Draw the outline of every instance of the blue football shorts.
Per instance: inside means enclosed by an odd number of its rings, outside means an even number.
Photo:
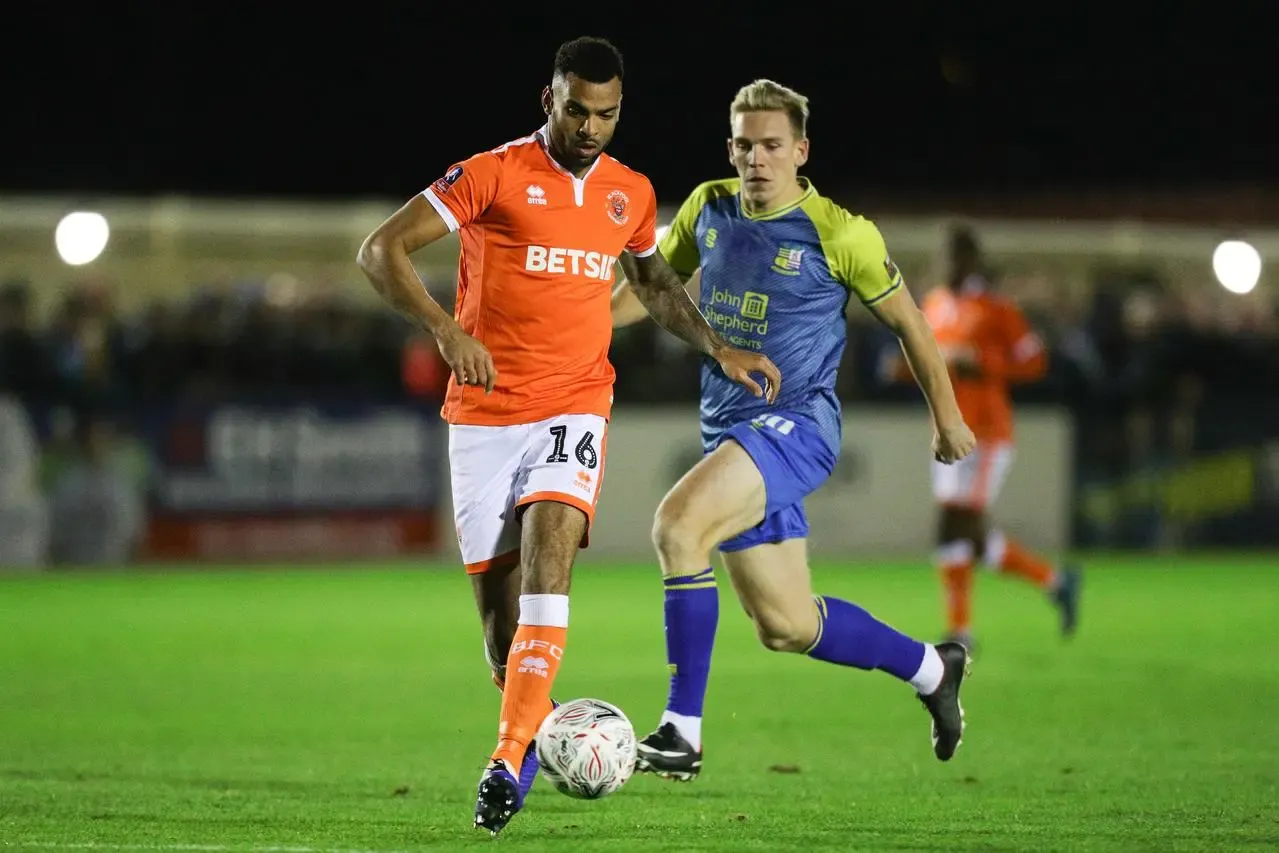
[[[704,447],[707,454],[724,441],[734,440],[746,451],[762,475],[766,490],[765,516],[758,525],[721,543],[719,549],[723,552],[733,552],[764,544],[770,544],[808,536],[809,526],[803,501],[830,477],[837,461],[837,456],[811,419],[794,413],[779,411],[737,424],[720,434],[712,446]]]

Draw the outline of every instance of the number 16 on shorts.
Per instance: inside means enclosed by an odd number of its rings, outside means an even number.
[[[535,426],[531,438],[534,458],[528,460],[527,483],[517,503],[530,503],[534,495],[562,494],[590,504],[581,508],[592,518],[598,496],[604,458],[604,438],[608,423],[601,417],[590,415],[570,415],[556,418]]]
[[[589,429],[584,431],[574,448],[574,455],[579,466],[589,470],[597,469],[599,462],[599,453],[595,447],[596,435]],[[546,460],[547,464],[556,463],[571,463],[570,458],[565,451],[568,443],[569,426],[565,424],[557,424],[549,427],[549,432],[553,438],[554,444],[551,453]]]
[[[510,558],[519,549],[519,508],[540,501],[554,501],[578,508],[592,521],[599,495],[606,454],[607,421],[600,416],[575,414],[554,417],[533,423],[501,426],[450,425],[449,451],[455,518],[463,558],[469,572],[483,571]]]

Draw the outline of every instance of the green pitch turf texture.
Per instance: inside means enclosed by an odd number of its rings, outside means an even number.
[[[496,841],[470,827],[475,786],[494,737],[499,696],[488,680],[467,580],[450,567],[383,567],[70,574],[0,579],[0,848],[37,850],[326,851],[462,850],[495,843],[519,850],[1070,850],[1222,850],[1279,848],[1279,561],[1273,558],[1109,558],[1088,563],[1081,634],[1069,644],[1057,637],[1053,613],[1033,589],[982,576],[975,601],[981,646],[964,695],[970,729],[956,760],[942,765],[931,756],[926,715],[907,687],[885,676],[763,651],[726,585],[706,723],[707,764],[701,779],[686,785],[637,776],[616,796],[597,802],[573,801],[540,781],[525,809]],[[653,568],[582,564],[577,573],[567,655],[557,686],[558,697],[596,696],[621,704],[644,735],[659,717],[666,691],[660,584]],[[815,575],[821,591],[854,599],[903,629],[930,637],[938,630],[938,594],[928,566],[819,564]]]

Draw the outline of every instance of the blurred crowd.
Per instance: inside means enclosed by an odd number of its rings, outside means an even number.
[[[5,512],[0,519],[0,551],[22,549],[20,532],[60,527],[33,523],[19,493],[28,486],[44,497],[47,513],[107,513],[113,521],[95,526],[109,542],[54,542],[40,546],[60,559],[84,562],[93,552],[118,563],[136,542],[149,471],[145,448],[129,430],[130,414],[152,402],[315,399],[436,400],[448,375],[433,345],[387,309],[346,292],[279,299],[260,282],[207,290],[130,313],[117,310],[109,288],[89,285],[67,289],[58,305],[38,316],[31,284],[15,279],[0,287],[0,398],[6,407],[0,427]],[[1279,434],[1279,327],[1272,302],[1222,299],[1216,284],[1174,290],[1141,275],[1100,275],[1084,298],[1064,299],[1050,278],[1042,275],[1009,276],[997,285],[1020,303],[1051,349],[1051,371],[1045,380],[1015,392],[1020,401],[1068,406],[1078,421],[1077,462],[1088,476],[1115,476],[1245,440],[1250,428],[1261,437]],[[623,329],[616,335],[612,357],[619,373],[616,399],[629,404],[693,403],[698,392],[697,357],[651,323]],[[882,365],[896,342],[864,312],[855,312],[838,391],[854,408],[859,401],[919,404],[918,391],[886,377]],[[24,430],[14,427],[22,410],[53,413]],[[434,294],[448,306],[452,295],[446,284]],[[15,558],[0,552],[0,565]]]
[[[31,284],[17,279],[0,286],[0,566],[121,564],[130,561],[142,542],[147,497],[154,484],[155,464],[151,449],[135,429],[138,415],[151,404],[305,400],[326,397],[395,400],[435,395],[445,379],[437,353],[393,315],[338,299],[279,300],[267,288],[253,284],[192,294],[188,299],[151,305],[136,313],[117,311],[110,289],[91,284],[70,288],[46,318],[39,318]]]
[[[371,301],[354,297],[361,288],[281,300],[258,282],[198,291],[184,299],[156,303],[134,312],[117,311],[109,288],[88,285],[69,289],[53,311],[38,319],[28,282],[12,280],[0,286],[0,390],[25,400],[102,409],[125,407],[162,398],[199,401],[331,397],[393,400],[440,393],[444,376],[434,349],[395,314]],[[1218,297],[1219,288],[1205,282],[1202,295],[1167,289],[1138,276],[1101,279],[1083,299],[1064,299],[1044,276],[1006,278],[997,285],[1020,305],[1056,354],[1048,380],[1020,391],[1023,399],[1099,408],[1164,406],[1209,392],[1260,392],[1276,379],[1279,327],[1273,302]],[[696,357],[654,325],[643,324],[618,331],[612,355],[619,374],[617,399],[653,403],[690,401],[697,393]],[[850,317],[850,340],[840,379],[840,395],[849,400],[891,400],[912,398],[913,390],[885,380],[879,368],[882,352],[894,342],[864,311]],[[433,294],[448,308],[453,292],[442,286]]]
[[[1210,281],[1197,288],[1170,288],[1143,274],[1100,275],[1083,295],[1069,295],[1045,275],[996,276],[996,286],[1018,303],[1051,351],[1049,373],[1042,381],[1014,389],[1014,399],[1025,404],[1048,404],[1070,408],[1079,424],[1078,461],[1101,474],[1115,475],[1237,442],[1239,419],[1255,422],[1259,433],[1279,434],[1279,327],[1274,302],[1234,297]],[[614,343],[619,375],[618,399],[658,402],[696,398],[697,375],[688,352],[650,324],[623,330]],[[855,418],[856,402],[921,403],[919,391],[886,375],[886,356],[897,351],[896,340],[865,311],[854,311],[838,388],[840,397],[852,405],[845,416]],[[911,287],[920,299],[926,288],[917,284]]]
[[[263,286],[251,284],[195,292],[186,299],[155,303],[133,314],[116,311],[110,288],[88,285],[70,289],[45,322],[38,321],[29,283],[13,280],[0,288],[0,388],[25,400],[103,410],[120,408],[162,398],[212,402],[227,399],[356,394],[391,399],[403,392],[401,369],[409,329],[393,314],[333,296],[281,301]]]

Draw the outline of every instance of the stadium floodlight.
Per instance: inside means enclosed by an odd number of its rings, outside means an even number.
[[[108,223],[104,216],[96,212],[78,211],[65,215],[58,224],[55,231],[55,245],[58,253],[63,262],[72,266],[79,266],[87,264],[97,259],[106,247],[110,232]]]
[[[1213,252],[1212,263],[1214,272],[1221,286],[1235,294],[1246,294],[1252,291],[1258,283],[1262,264],[1259,252],[1250,244],[1241,240],[1228,240],[1220,243]]]

